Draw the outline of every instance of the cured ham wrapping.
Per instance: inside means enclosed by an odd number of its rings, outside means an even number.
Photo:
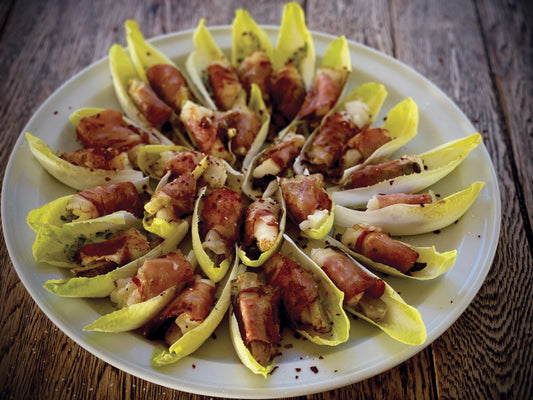
[[[251,175],[258,180],[267,176],[280,176],[297,156],[305,143],[305,138],[301,135],[296,134],[292,131],[289,131],[282,139],[278,140],[266,149],[263,155]]]
[[[159,218],[162,218],[168,221],[177,220],[181,219],[185,215],[192,214],[194,207],[194,198],[196,191],[196,181],[192,173],[186,172],[176,178],[156,191],[149,202],[145,206],[145,210]]]
[[[180,115],[180,118],[199,149],[201,151],[207,154],[213,155],[229,162],[233,162],[233,158],[218,135],[218,125],[214,111],[198,105],[190,101],[185,103]]]
[[[415,265],[418,258],[418,253],[407,246],[390,237],[387,233],[382,232],[379,228],[357,224],[352,227],[345,230],[340,240],[351,249],[356,252],[365,256],[373,261],[381,263],[396,269],[406,275]]]
[[[173,66],[168,64],[158,64],[149,68],[146,72],[148,80],[152,88],[159,97],[177,113],[181,112],[182,104],[188,100],[194,100],[194,99],[189,89],[187,82],[179,70]]]
[[[425,204],[429,204],[433,202],[433,196],[429,193],[414,194],[398,193],[393,193],[391,194],[379,194],[375,195],[372,199],[370,199],[367,205],[367,209],[370,210],[383,208],[395,204],[418,204],[422,206]]]
[[[247,106],[236,106],[230,111],[221,116],[217,121],[218,136],[223,137],[227,137],[231,139],[231,149],[233,153],[239,156],[245,156],[257,135],[261,127],[261,122],[257,116]]]
[[[359,310],[375,321],[381,320],[385,315],[387,310],[384,302],[378,299],[383,295],[385,288],[385,283],[380,279],[368,274],[352,260],[344,254],[331,248],[325,248],[323,249],[316,249],[312,252],[311,257],[324,271],[333,282],[345,295],[344,300],[344,304],[353,309]]]
[[[273,199],[267,198],[258,200],[249,205],[246,211],[243,247],[248,255],[251,259],[258,259],[261,254],[271,249],[274,245],[279,234],[279,221],[281,210],[279,204]]]
[[[131,98],[139,110],[149,122],[152,126],[160,127],[172,118],[173,109],[169,106],[161,99],[158,96],[149,85],[137,79],[132,79],[129,84],[128,88],[128,92]]]
[[[319,122],[334,106],[341,93],[345,83],[347,75],[347,71],[342,69],[329,67],[322,67],[316,73],[313,84],[306,95],[302,105],[297,114],[297,119],[302,120],[307,120],[313,123]]]
[[[100,169],[112,171],[127,169],[130,165],[129,159],[127,153],[123,152],[118,149],[112,148],[96,147],[94,148],[88,148],[80,149],[70,153],[64,153],[60,152],[59,155],[61,158],[74,165],[94,169]]]
[[[303,329],[310,328],[321,333],[329,332],[331,329],[331,324],[320,300],[319,288],[312,275],[296,262],[278,253],[270,258],[264,265],[267,282],[275,287],[279,287],[283,308],[293,327],[297,329]]]
[[[228,110],[232,109],[236,102],[242,89],[237,72],[233,66],[226,60],[220,60],[210,64],[207,69],[207,73],[217,107],[222,110]]]
[[[187,172],[192,173],[194,170],[200,163],[205,156],[205,154],[201,152],[192,150],[185,151],[179,152],[167,161],[166,166],[163,172],[163,175],[168,172],[172,173],[170,177],[172,179],[177,177],[182,174],[187,173]]]
[[[175,287],[178,293],[182,291],[186,284],[193,279],[193,270],[191,265],[179,250],[176,252],[169,253],[162,257],[153,259],[146,260],[137,272],[135,283],[139,288],[141,301],[145,301],[158,295],[171,287]]]
[[[84,148],[114,148],[124,151],[141,144],[147,144],[148,140],[143,133],[129,125],[125,122],[121,113],[115,110],[104,110],[94,115],[87,117],[81,119],[76,127],[76,133]]]
[[[421,161],[416,157],[410,156],[374,165],[368,165],[361,169],[352,172],[349,178],[350,182],[348,184],[350,188],[358,188],[370,186],[383,181],[396,178],[397,177],[421,172],[424,168]]]
[[[313,141],[312,147],[307,154],[307,161],[312,164],[317,171],[327,171],[335,165],[341,158],[346,142],[357,133],[358,129],[348,116],[342,113],[336,113],[328,118]]]
[[[131,228],[121,234],[117,235],[110,239],[102,242],[86,245],[80,248],[77,254],[81,264],[81,268],[75,268],[71,271],[77,276],[93,277],[108,272],[140,257],[147,253],[151,248],[150,244],[144,235],[134,228]]]
[[[171,345],[184,334],[202,323],[209,314],[215,299],[215,284],[207,279],[203,279],[200,275],[196,275],[183,290],[177,290],[178,296],[151,321],[144,328],[144,333],[150,339],[164,339],[168,345]]]
[[[324,182],[322,174],[314,174],[312,175],[297,175],[293,178],[282,178],[280,181],[280,187],[290,215],[298,225],[307,220],[316,213],[331,211],[332,202],[324,188]]]
[[[302,105],[305,98],[306,92],[305,84],[297,68],[293,64],[288,64],[273,72],[271,80],[271,97],[273,105],[273,111],[272,116],[273,122],[278,129],[286,125],[295,118]]]
[[[216,189],[208,195],[205,199],[201,215],[200,230],[201,237],[204,238],[203,246],[219,255],[224,255],[224,259],[230,256],[233,247],[239,238],[244,212],[244,200],[240,194],[228,188],[225,187]]]
[[[276,346],[281,341],[279,315],[279,291],[275,288],[261,281],[256,273],[248,272],[244,272],[238,276],[232,287],[232,299],[234,312],[239,325],[241,337],[244,343],[248,348],[256,361],[263,366],[268,364],[277,353]]]
[[[264,101],[267,106],[270,104],[270,99],[271,85],[270,81],[273,70],[271,60],[265,52],[259,50],[258,49],[244,59],[239,68],[238,74],[241,82],[248,95],[250,95],[252,84],[256,84],[261,91]]]
[[[82,191],[72,196],[69,200],[66,206],[66,210],[76,216],[78,220],[84,220],[96,218],[122,210],[130,212],[139,218],[143,216],[143,206],[142,201],[135,186],[130,182],[126,182],[109,185],[104,187],[100,186]]]

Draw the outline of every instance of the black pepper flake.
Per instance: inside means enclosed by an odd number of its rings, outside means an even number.
[[[336,369],[335,368],[334,373],[337,373],[339,371]]]
[[[319,356],[319,360],[323,360],[325,358],[323,356]]]
[[[295,377],[296,381],[299,377],[297,374]]]
[[[192,364],[192,368],[195,369],[196,367],[196,365],[194,364]]]
[[[270,375],[272,375],[279,367],[280,366],[275,366],[271,371],[269,374]]]
[[[105,180],[106,181],[108,182],[112,180],[111,179],[110,177],[106,177]]]
[[[394,180],[392,180],[389,182],[390,186],[392,186],[394,182]]]
[[[301,372],[301,368],[295,368],[296,373],[297,372]]]
[[[53,112],[54,115],[57,115],[58,113],[57,109],[56,111]]]
[[[317,374],[319,371],[319,369],[315,366],[311,366],[310,369],[313,373]]]
[[[440,234],[441,231],[440,230],[436,230],[432,233],[436,234]]]

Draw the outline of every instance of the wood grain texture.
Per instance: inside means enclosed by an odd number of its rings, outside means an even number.
[[[500,101],[510,101],[507,96],[501,98],[495,91],[496,84],[490,69],[482,35],[479,29],[475,5],[459,1],[441,2],[437,1],[425,2],[402,1],[394,3],[395,14],[392,19],[397,22],[396,40],[397,58],[410,65],[434,82],[454,100],[483,134],[484,142],[496,167],[503,205],[501,238],[493,267],[478,295],[462,317],[434,345],[436,370],[438,378],[439,398],[526,398],[532,392],[531,367],[515,368],[527,359],[531,360],[532,296],[530,268],[532,260],[523,219],[517,218],[522,212],[517,195],[522,190],[513,179],[513,158],[506,145],[507,127],[501,113]],[[418,34],[428,23],[437,19],[441,22],[424,35]],[[511,31],[505,33],[507,43],[513,43],[516,39]],[[496,3],[492,4],[491,13],[499,13]],[[524,132],[517,134],[517,140],[524,141]],[[502,293],[506,293],[507,301],[501,302]],[[512,110],[520,109],[513,100]],[[522,352],[515,346],[524,346]],[[408,44],[414,41],[416,46]]]
[[[532,175],[531,97],[533,81],[531,9],[526,0],[516,2],[488,0],[464,1],[351,0],[326,2],[308,0],[303,3],[310,29],[340,34],[396,57],[431,80],[456,102],[482,134],[498,176],[503,205],[501,238],[492,268],[478,295],[462,316],[444,335],[423,351],[400,365],[373,378],[332,391],[299,397],[312,400],[341,399],[531,398],[533,394],[532,350],[533,314],[533,295],[531,243]],[[14,0],[0,4],[0,69],[2,73],[0,107],[0,172],[2,180],[10,152],[25,124],[41,104],[63,83],[77,72],[103,57],[113,42],[125,44],[122,25],[128,17],[137,20],[147,38],[174,31],[194,28],[200,17],[206,17],[208,25],[231,24],[235,8],[246,7],[260,24],[279,24],[283,1],[198,1],[193,4],[183,1],[159,0],[131,2],[120,0],[114,2]],[[73,398],[77,399],[114,398],[209,399],[156,385],[125,373],[103,362],[80,347],[54,326],[32,300],[13,269],[5,244],[0,242],[0,398]]]
[[[533,150],[533,102],[532,98],[533,88],[533,26],[531,22],[533,18],[533,7],[530,1],[501,1],[487,0],[478,2],[479,17],[482,33],[486,39],[489,64],[501,102],[500,107],[503,115],[507,137],[511,144],[510,150],[515,154],[514,159],[519,161],[514,172],[518,177],[522,189],[519,195],[524,197],[524,201],[526,206],[523,212],[528,214],[529,236],[533,222],[533,159],[531,155]]]

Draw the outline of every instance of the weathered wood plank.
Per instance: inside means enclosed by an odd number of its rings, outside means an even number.
[[[440,2],[436,1],[424,2],[398,1],[393,3],[395,9],[392,19],[396,21],[395,39],[396,56],[429,78],[453,99],[483,134],[484,142],[497,170],[503,206],[501,239],[491,271],[478,295],[462,317],[433,346],[435,353],[435,367],[438,378],[439,398],[484,398],[521,397],[519,393],[531,393],[531,370],[516,369],[512,365],[523,365],[526,358],[532,359],[531,346],[517,347],[529,343],[531,338],[531,275],[527,273],[531,262],[531,255],[525,235],[525,226],[517,196],[517,186],[513,180],[512,155],[507,152],[505,122],[500,112],[494,80],[488,65],[483,38],[478,27],[478,20],[474,4],[461,1]],[[518,115],[520,106],[512,101],[510,107],[513,117]],[[499,20],[506,19],[494,3],[492,10]],[[506,41],[509,45],[517,39],[508,35]],[[501,301],[501,293],[507,293],[505,301]],[[428,20],[433,22],[428,29]]]
[[[504,1],[483,0],[478,2],[479,17],[486,43],[491,69],[496,87],[501,97],[500,106],[503,113],[505,126],[512,150],[517,161],[516,172],[522,186],[520,195],[524,197],[526,207],[522,211],[529,214],[529,226],[533,226],[533,159],[531,155],[533,150],[533,102],[532,98],[533,88],[533,26],[531,22],[533,15],[533,8],[530,1]],[[532,236],[528,240],[533,241]]]

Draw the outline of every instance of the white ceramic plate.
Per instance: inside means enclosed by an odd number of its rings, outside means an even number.
[[[60,298],[47,292],[42,286],[46,281],[64,276],[57,268],[34,263],[30,249],[35,236],[25,222],[28,212],[58,197],[72,192],[45,172],[33,158],[22,134],[12,154],[6,171],[2,195],[3,228],[8,250],[21,280],[38,305],[55,324],[81,346],[105,361],[129,373],[155,383],[184,391],[213,396],[248,398],[275,398],[304,395],[338,388],[373,376],[394,367],[423,349],[450,327],[474,298],[491,266],[499,237],[501,205],[496,176],[485,147],[481,145],[449,176],[434,186],[435,191],[443,195],[455,192],[478,180],[486,181],[486,185],[467,214],[456,223],[440,232],[403,239],[419,245],[436,245],[439,251],[458,250],[456,265],[445,275],[433,281],[423,282],[394,278],[386,279],[402,296],[406,302],[418,308],[427,327],[427,341],[423,346],[413,347],[396,342],[374,327],[359,320],[353,320],[350,341],[335,348],[321,347],[296,338],[286,330],[281,355],[277,360],[278,367],[268,379],[253,374],[240,363],[231,346],[226,321],[216,330],[216,337],[210,339],[194,354],[169,367],[154,370],[150,365],[151,343],[132,333],[108,334],[81,331],[83,327],[111,309],[108,301]],[[405,97],[411,96],[420,107],[419,135],[400,152],[405,154],[425,151],[447,141],[474,133],[475,129],[464,115],[440,90],[414,71],[390,57],[351,41],[350,46],[353,69],[347,90],[367,81],[376,81],[385,84],[389,95],[375,124],[382,125],[385,113]],[[43,104],[24,129],[41,138],[52,148],[68,151],[76,148],[74,130],[67,119],[71,112],[82,107],[119,108],[112,86],[107,58],[85,69],[68,81]],[[158,37],[152,42],[181,66],[193,47],[191,31]],[[222,49],[231,49],[231,30],[228,26],[210,29]],[[316,53],[322,55],[333,37],[322,34],[314,34]],[[278,28],[266,27],[275,44]]]

